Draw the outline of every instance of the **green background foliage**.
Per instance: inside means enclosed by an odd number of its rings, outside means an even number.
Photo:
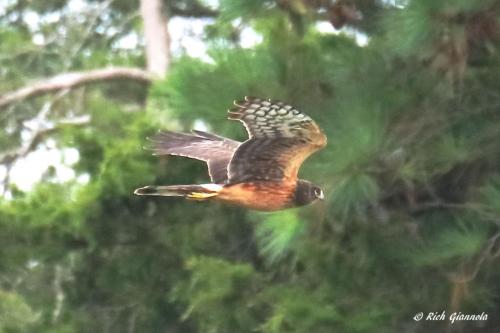
[[[91,122],[83,127],[68,127],[50,136],[58,149],[78,149],[79,161],[71,166],[77,176],[86,175],[89,182],[72,181],[62,182],[48,172],[29,192],[10,184],[0,202],[0,332],[268,332],[496,332],[500,331],[499,269],[500,173],[500,106],[499,1],[405,1],[397,7],[386,1],[355,1],[365,17],[336,34],[320,32],[309,8],[300,1],[219,1],[217,17],[207,25],[204,36],[210,61],[182,56],[175,58],[165,80],[157,81],[148,89],[136,83],[116,82],[73,89],[55,103],[51,120],[69,113],[90,115]],[[202,163],[174,157],[153,157],[143,149],[147,137],[162,129],[188,131],[200,121],[212,132],[244,141],[246,135],[240,123],[226,121],[225,110],[245,95],[284,100],[310,115],[328,134],[328,146],[305,162],[300,176],[321,185],[327,198],[308,207],[268,214],[212,203],[194,203],[175,199],[135,197],[132,190],[148,184],[207,183],[209,178]],[[9,10],[22,16],[31,10],[41,15],[60,13],[62,29],[50,21],[39,28],[48,36],[56,36],[41,49],[32,42],[33,32],[22,21],[14,22],[7,12],[0,20],[1,91],[7,91],[33,79],[71,70],[83,70],[108,65],[144,65],[142,49],[117,49],[104,31],[118,24],[120,18],[135,13],[138,3],[112,1],[108,18],[100,18],[89,34],[86,20],[76,20],[63,1],[20,2]],[[10,106],[0,114],[0,151],[6,152],[22,143],[23,122],[33,117],[51,97],[43,96]],[[413,321],[415,313],[441,312],[488,313],[488,321],[449,322]],[[236,24],[253,29],[264,38],[257,46],[242,48],[230,31]],[[137,17],[132,15],[115,39],[140,29]],[[352,33],[367,35],[367,45],[357,44]],[[188,5],[198,2],[176,1]]]

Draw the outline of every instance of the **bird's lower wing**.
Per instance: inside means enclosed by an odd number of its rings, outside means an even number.
[[[176,155],[201,160],[207,163],[211,180],[215,183],[224,183],[228,178],[228,165],[240,143],[236,141],[200,131],[195,131],[191,134],[164,131],[159,133],[150,140],[152,144],[151,148],[155,155]]]

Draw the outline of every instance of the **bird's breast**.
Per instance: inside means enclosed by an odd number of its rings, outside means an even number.
[[[217,199],[224,202],[233,204],[252,209],[263,211],[274,211],[292,207],[293,205],[293,197],[296,185],[288,182],[268,182],[248,182],[226,185],[218,194]]]

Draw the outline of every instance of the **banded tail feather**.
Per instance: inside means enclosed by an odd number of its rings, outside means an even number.
[[[217,196],[223,186],[215,184],[203,184],[201,185],[180,185],[158,186],[146,186],[135,190],[133,194],[140,195],[160,196],[183,197],[193,200],[204,200],[213,197]]]

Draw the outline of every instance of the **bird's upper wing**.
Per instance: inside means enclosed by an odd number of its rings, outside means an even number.
[[[193,134],[188,134],[165,131],[157,134],[150,140],[153,144],[152,149],[155,155],[175,155],[188,157],[204,161],[207,163],[211,180],[215,183],[224,183],[228,178],[228,165],[234,153],[241,143],[230,139],[200,131],[193,131]]]
[[[314,152],[324,147],[327,141],[326,137],[318,126],[311,118],[292,107],[281,102],[276,102],[250,97],[246,97],[244,101],[235,102],[235,107],[229,110],[229,119],[240,120],[245,126],[250,138],[238,147],[228,167],[229,182],[234,183],[255,180],[287,180],[294,181],[297,177],[298,171],[303,161]]]

